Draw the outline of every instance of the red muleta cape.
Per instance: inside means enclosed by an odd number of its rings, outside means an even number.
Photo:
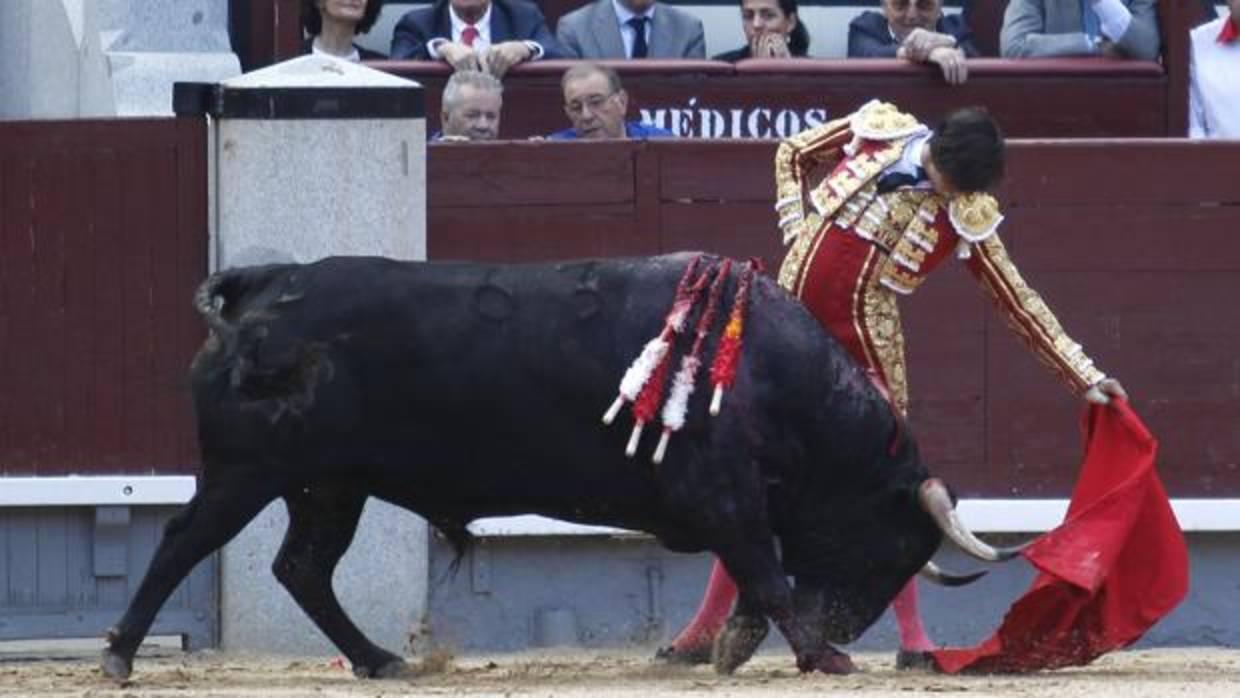
[[[1030,589],[1009,610],[995,635],[974,648],[941,650],[932,653],[940,671],[948,673],[1018,673],[1087,664],[1103,654],[1133,643],[1183,599],[1189,586],[1186,544],[1154,465],[1158,443],[1125,401],[1114,399],[1112,407],[1091,405],[1084,417],[1085,457],[1064,523],[1028,545],[1022,553],[1040,572]]]

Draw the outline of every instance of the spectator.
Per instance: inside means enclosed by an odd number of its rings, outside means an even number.
[[[1217,138],[1240,139],[1240,0],[1228,0],[1229,13],[1193,30],[1191,36],[1189,136],[1195,138]]]
[[[1065,331],[1036,291],[1026,284],[996,233],[1003,218],[996,200],[985,192],[1003,176],[1006,143],[998,126],[984,110],[972,108],[951,112],[934,131],[889,104],[871,101],[854,114],[802,132],[781,142],[775,157],[776,209],[785,245],[791,245],[776,276],[781,286],[804,302],[809,312],[850,352],[901,416],[907,414],[908,392],[898,297],[911,295],[937,266],[953,256],[962,261],[1026,345],[1073,391],[1094,404],[1127,397],[1121,383],[1104,375]],[[767,619],[754,613],[752,600],[742,598],[729,618],[738,589],[717,560],[696,617],[659,656],[673,662],[700,663],[712,656],[716,672],[730,673],[751,656],[767,633]],[[936,668],[931,652],[934,646],[920,618],[916,582],[910,578],[892,603],[900,638],[896,669]],[[824,640],[833,639],[832,612],[815,600],[803,616],[806,626]],[[847,674],[852,663],[842,653],[816,668]],[[1064,632],[1061,646],[1045,646],[1049,657],[1068,650],[1076,638]],[[1066,627],[1062,618],[1031,618],[1026,623]]]
[[[492,75],[478,71],[462,70],[453,73],[445,86],[442,98],[441,118],[442,132],[435,140],[452,141],[490,141],[498,138],[502,105],[502,83]]]
[[[354,40],[357,34],[364,34],[374,25],[381,8],[382,0],[303,0],[301,16],[303,29],[307,37],[303,44],[303,53],[327,55],[352,61],[373,60],[387,58],[383,54],[355,45]]]
[[[966,58],[979,55],[968,26],[961,15],[945,16],[942,11],[942,0],[882,0],[881,12],[867,11],[854,18],[849,26],[848,57],[894,57],[916,62],[937,64],[948,84],[959,85],[967,80]]]
[[[1160,40],[1156,11],[1156,0],[1010,0],[1005,12],[1000,38],[1001,56],[1009,58],[1027,58],[1100,55],[1152,61],[1159,56]]]
[[[664,129],[637,121],[625,121],[628,104],[628,96],[621,84],[618,74],[611,68],[591,63],[582,63],[572,67],[565,72],[562,82],[566,113],[574,127],[550,134],[548,140],[648,138],[674,137],[673,133]]]
[[[656,58],[705,58],[704,27],[699,19],[681,10],[649,0],[595,0],[559,18],[557,36],[567,52],[574,57],[592,59]]]
[[[715,60],[734,62],[750,58],[777,58],[802,57],[807,55],[810,39],[807,29],[799,20],[797,0],[741,0],[741,16],[746,45],[714,56]]]
[[[524,0],[436,0],[432,5],[408,11],[398,22],[393,34],[391,58],[447,61],[455,70],[481,70],[500,78],[514,65],[523,62],[564,56],[563,50],[549,30],[542,13],[535,4]]]
[[[1201,9],[1200,20],[1196,23],[1199,24],[1217,19],[1218,15],[1214,0],[1200,0]]]

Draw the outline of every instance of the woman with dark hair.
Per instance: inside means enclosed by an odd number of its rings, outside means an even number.
[[[750,58],[777,58],[802,57],[807,55],[810,42],[809,33],[797,17],[797,0],[741,0],[741,14],[743,29],[747,44],[743,47],[714,56],[715,60],[733,62]]]
[[[303,45],[303,52],[328,55],[353,61],[383,59],[386,55],[355,45],[354,40],[355,36],[366,32],[375,24],[384,0],[302,0],[302,24],[307,36]]]

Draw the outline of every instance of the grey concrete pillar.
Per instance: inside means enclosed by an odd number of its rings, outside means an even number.
[[[425,127],[421,86],[356,64],[318,56],[305,56],[213,85],[178,85],[178,114],[200,109],[212,115],[212,266],[218,268],[279,261],[308,262],[336,254],[370,254],[410,260],[425,259]],[[335,574],[335,587],[345,609],[372,641],[401,653],[425,614],[427,590],[427,525],[409,512],[372,499],[368,502],[354,543]],[[221,633],[224,650],[284,654],[336,653],[269,572],[287,525],[287,510],[281,501],[272,504],[225,549],[222,556]]]

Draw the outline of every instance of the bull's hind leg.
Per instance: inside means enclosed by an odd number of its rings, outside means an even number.
[[[352,542],[367,496],[364,492],[335,487],[313,488],[285,498],[289,512],[289,527],[273,568],[274,574],[318,627],[350,660],[355,674],[360,677],[388,677],[400,675],[407,667],[401,658],[373,644],[353,623],[340,605],[332,586],[332,577],[337,564]]]
[[[278,490],[270,478],[251,470],[227,470],[220,476],[203,478],[201,489],[182,510],[169,521],[149,567],[137,591],[120,621],[108,631],[102,661],[103,672],[115,678],[126,678],[131,674],[134,655],[159,610],[175,588],[203,558],[229,541],[270,502],[278,496]]]

